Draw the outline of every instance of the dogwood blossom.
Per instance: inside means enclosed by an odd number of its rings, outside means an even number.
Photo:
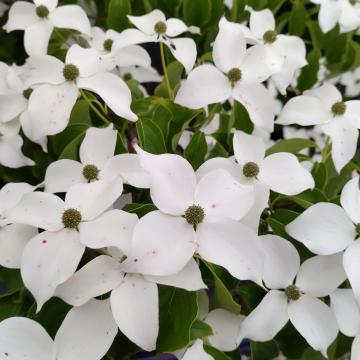
[[[139,274],[124,273],[118,260],[109,256],[103,255],[92,260],[56,289],[55,295],[72,305],[79,306],[85,303],[90,299],[104,294],[111,291],[110,297],[112,314],[120,330],[132,341],[145,350],[150,351],[155,350],[159,329],[159,304],[157,284],[161,284],[185,289],[189,291],[195,291],[206,287],[202,280],[200,271],[195,261],[191,259],[185,267],[176,274],[169,276],[143,276]]]
[[[240,131],[235,131],[233,139],[233,144],[235,159],[219,158],[214,158],[207,161],[197,170],[200,177],[212,170],[222,168],[227,170],[238,182],[254,186],[255,201],[251,210],[242,221],[257,230],[259,219],[262,212],[267,205],[269,197],[270,189],[283,194],[294,195],[299,193],[307,189],[314,187],[314,181],[310,173],[301,166],[295,155],[283,152],[271,154],[265,157],[265,147],[264,142],[260,137],[253,135],[249,135]]]
[[[16,30],[24,30],[24,46],[29,56],[46,54],[50,37],[55,27],[73,29],[85,34],[90,35],[90,23],[85,13],[80,6],[74,5],[67,5],[58,7],[58,0],[34,0],[34,4],[23,1],[16,1],[11,7],[9,11],[9,17],[7,22],[3,28],[8,32]]]
[[[52,56],[35,56],[28,60],[32,70],[29,81],[33,84],[42,84],[35,88],[30,97],[29,102],[28,114],[30,118],[32,138],[36,140],[44,136],[57,134],[67,126],[71,111],[79,95],[79,88],[92,91],[99,95],[116,114],[132,121],[136,121],[137,117],[130,108],[131,100],[131,93],[124,81],[116,75],[104,70],[104,66],[100,59],[100,55],[97,50],[82,48],[75,43],[67,52],[65,63]]]
[[[63,360],[71,358],[75,358],[81,360],[100,360],[106,354],[112,343],[117,333],[117,327],[111,315],[109,300],[92,300],[81,307],[71,309],[66,316],[55,336],[53,341],[44,328],[39,324],[33,320],[23,317],[11,317],[0,322],[0,354],[6,358],[12,358],[17,359],[24,358],[44,360]]]
[[[355,154],[356,150],[358,136],[360,108],[360,101],[356,100],[342,101],[342,96],[335,86],[325,82],[325,84],[317,88],[305,91],[303,95],[297,96],[289,100],[285,105],[276,122],[283,125],[294,124],[298,124],[303,126],[314,125],[320,125],[323,132],[330,137],[332,144],[332,157],[335,167],[338,172],[350,161]]]
[[[263,45],[256,45],[247,50],[245,37],[239,24],[229,22],[223,17],[219,23],[219,32],[213,45],[213,58],[215,65],[207,64],[198,66],[189,74],[187,79],[181,86],[175,98],[177,104],[194,109],[200,108],[212,103],[223,102],[231,98],[235,99],[245,107],[255,125],[272,131],[275,112],[275,103],[270,93],[261,83],[275,73],[281,70],[283,59],[268,52]]]
[[[140,188],[146,188],[150,186],[150,180],[148,174],[141,168],[137,154],[121,154],[114,156],[117,138],[117,131],[113,129],[112,124],[107,127],[98,129],[94,127],[87,129],[85,137],[80,147],[79,153],[81,162],[64,159],[53,162],[47,169],[45,176],[45,191],[54,193],[59,192],[66,192],[72,185],[80,183],[88,183],[100,180],[110,180],[118,175],[124,182]]]
[[[266,287],[270,289],[260,303],[241,323],[238,342],[244,338],[249,338],[256,341],[267,341],[272,339],[286,324],[290,320],[297,330],[315,350],[320,351],[324,357],[327,357],[327,349],[336,337],[338,332],[338,326],[334,315],[328,306],[317,298],[326,296],[333,292],[346,278],[341,261],[341,253],[330,256],[316,256],[307,260],[300,266],[300,257],[295,247],[288,241],[278,236],[270,235],[265,235],[260,237],[265,250],[265,258],[263,278]]]
[[[359,270],[359,262],[357,261],[360,250],[360,243],[357,239],[358,235],[360,219],[359,208],[360,199],[359,180],[359,174],[346,183],[342,191],[340,201],[342,207],[332,203],[327,203],[321,202],[314,205],[305,210],[300,216],[286,226],[286,230],[292,237],[301,242],[315,254],[327,255],[341,253],[345,250],[343,257],[343,264],[345,271],[353,289],[358,302],[360,303],[360,284],[358,276]]]
[[[296,36],[277,34],[275,27],[275,19],[273,14],[270,9],[265,9],[260,11],[250,10],[249,28],[242,25],[243,33],[249,43],[256,44],[263,44],[270,55],[264,58],[269,68],[273,65],[271,63],[275,57],[283,58],[282,69],[270,77],[282,95],[286,93],[286,89],[293,81],[296,71],[307,64],[306,55],[306,51],[304,41],[300,38]]]
[[[241,279],[250,279],[261,284],[260,276],[262,264],[262,257],[258,239],[255,233],[245,226],[238,222],[249,210],[253,203],[253,192],[251,187],[241,184],[231,177],[231,175],[222,168],[208,174],[198,181],[195,173],[190,164],[182,157],[170,154],[154,155],[137,148],[141,165],[150,174],[151,180],[150,193],[152,200],[159,210],[150,212],[141,218],[134,229],[131,252],[124,263],[124,271],[160,276],[171,275],[180,271],[196,252],[206,260],[223,266],[233,275]],[[143,238],[149,239],[144,243]]]
[[[10,223],[15,223],[31,225],[45,230],[30,240],[24,249],[21,264],[21,273],[25,285],[31,291],[37,302],[37,310],[39,311],[44,303],[53,295],[57,285],[67,280],[75,271],[82,257],[86,246],[98,248],[108,245],[121,242],[121,238],[131,236],[133,227],[137,219],[136,215],[126,213],[120,210],[113,210],[117,213],[104,213],[122,193],[122,181],[117,178],[108,181],[101,180],[88,184],[75,184],[66,192],[65,201],[52,194],[40,192],[36,192],[25,194],[16,206],[6,211],[5,215]],[[115,232],[115,240],[109,226],[109,221]],[[96,218],[95,228],[90,222]],[[98,237],[99,233],[107,233],[102,237]],[[94,234],[96,239],[95,244],[93,238]]]
[[[186,32],[199,33],[199,28],[192,26],[188,27],[182,20],[174,18],[167,19],[162,11],[156,9],[145,15],[141,16],[132,16],[128,15],[128,19],[138,29],[125,29],[117,38],[113,47],[115,52],[122,48],[135,44],[151,42],[159,42],[165,44],[169,49],[173,55],[184,67],[187,73],[193,68],[197,54],[196,45],[193,39],[184,37],[178,38],[174,38]]]

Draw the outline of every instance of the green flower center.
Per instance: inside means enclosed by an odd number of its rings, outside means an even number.
[[[154,27],[155,32],[160,35],[165,34],[167,30],[167,26],[165,22],[160,21],[156,23]]]
[[[271,30],[267,30],[263,35],[263,39],[265,43],[270,43],[270,44],[275,42],[277,38],[277,35],[276,31]]]
[[[34,89],[29,88],[25,90],[24,90],[22,94],[24,97],[24,98],[28,100],[29,99],[31,94],[32,94],[33,90]]]
[[[65,228],[74,229],[76,229],[80,223],[82,219],[81,213],[77,210],[72,208],[65,210],[62,216],[62,221],[63,223]]]
[[[197,205],[192,205],[188,207],[189,208],[185,211],[185,215],[184,216],[187,222],[192,225],[195,226],[199,224],[203,221],[205,217],[205,213],[203,208],[201,206]]]
[[[331,110],[334,116],[340,116],[344,114],[346,110],[346,104],[344,102],[340,101],[333,104]]]
[[[259,173],[259,166],[254,162],[247,162],[243,167],[243,175],[248,178],[252,178],[256,177]]]
[[[301,298],[301,293],[299,288],[298,287],[294,285],[289,285],[285,290],[285,294],[289,302],[290,301],[294,301],[299,300],[300,296]]]
[[[350,4],[352,5],[356,5],[357,1],[358,0],[349,0]]]
[[[80,74],[79,70],[77,66],[72,64],[66,64],[63,69],[63,75],[66,81],[74,81],[78,78]]]
[[[238,81],[240,81],[242,77],[242,73],[240,69],[238,68],[233,68],[231,69],[230,69],[227,75],[227,76],[230,81],[233,87]]]
[[[84,167],[82,172],[85,179],[89,181],[89,182],[93,180],[98,180],[99,170],[95,165],[89,164],[85,166]]]
[[[133,78],[131,73],[125,73],[123,76],[124,81],[128,81],[132,79]]]
[[[106,49],[106,51],[111,52],[113,44],[113,40],[111,39],[106,39],[103,43],[103,47],[105,51]]]
[[[49,11],[47,7],[43,5],[40,5],[36,7],[36,13],[38,17],[43,19],[48,17],[49,13]]]

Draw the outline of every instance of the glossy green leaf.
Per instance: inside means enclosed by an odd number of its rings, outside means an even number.
[[[201,131],[197,131],[191,138],[190,142],[186,148],[184,152],[184,157],[188,160],[195,170],[204,162],[207,151],[207,145],[204,133],[201,132]]]
[[[107,22],[108,27],[113,29],[117,31],[121,31],[129,27],[129,22],[127,16],[131,14],[131,4],[130,0],[110,0],[108,7],[108,11]]]

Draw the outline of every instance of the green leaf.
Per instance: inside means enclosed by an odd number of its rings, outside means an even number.
[[[83,136],[88,128],[89,128],[89,124],[75,124],[67,127],[60,133],[52,137],[51,141],[52,143],[52,147],[55,153],[59,155],[63,153],[68,146],[75,140],[74,144],[77,143],[79,137]],[[70,159],[77,158],[77,152],[75,157],[73,153]],[[61,157],[64,158],[66,157]]]
[[[79,151],[80,145],[82,142],[85,136],[85,132],[80,134],[67,144],[59,156],[59,159],[67,159],[78,160],[79,158]]]
[[[5,268],[0,266],[0,283],[4,283],[5,287],[4,291],[0,292],[0,298],[6,297],[11,295],[17,292],[21,289],[23,285],[20,273],[21,272],[17,269],[11,269]]]
[[[324,193],[320,190],[315,188],[311,190],[307,190],[297,195],[293,196],[285,196],[281,195],[277,197],[272,201],[270,206],[272,209],[275,208],[275,204],[278,208],[279,207],[278,203],[283,202],[293,202],[300,206],[304,209],[306,209],[314,204],[321,202],[327,202],[328,200]]]
[[[234,104],[231,116],[231,120],[235,129],[243,131],[249,134],[251,134],[254,128],[254,126],[247,111],[244,106],[240,103],[234,100]]]
[[[198,310],[196,292],[191,292],[178,288],[174,288],[160,285],[159,290],[160,327],[159,335],[157,341],[157,350],[159,353],[175,351],[176,350],[187,346],[191,340],[190,333],[191,328],[196,318]]]
[[[211,18],[211,0],[183,0],[183,13],[185,22],[189,25],[196,25],[201,27],[208,22]]]
[[[213,360],[231,360],[231,358],[219,350],[209,345],[204,345],[204,350],[210,355],[215,359]]]
[[[184,70],[183,66],[180,62],[176,61],[174,61],[169,64],[166,67],[170,85],[171,89],[174,91],[175,89],[180,83]],[[155,96],[166,98],[169,98],[169,95],[165,79],[165,77],[162,82],[155,88]]]
[[[251,359],[254,360],[269,360],[274,358],[278,355],[279,351],[278,347],[275,341],[271,340],[272,341],[262,342],[258,342],[250,341],[251,355]]]
[[[213,277],[215,290],[212,299],[212,307],[215,308],[219,307],[239,315],[241,309],[240,304],[236,303],[229,291],[220,278],[216,271],[215,266],[203,260],[204,264],[210,272]]]
[[[197,131],[191,138],[190,142],[186,148],[184,152],[184,157],[188,160],[195,170],[204,162],[207,151],[207,145],[204,133],[200,132],[202,131]]]
[[[110,0],[108,8],[107,22],[107,26],[119,32],[129,27],[129,23],[127,15],[131,14],[131,4],[129,0]]]
[[[306,10],[305,6],[302,0],[295,0],[290,14],[289,25],[289,33],[292,35],[300,36],[303,34],[306,27],[306,16],[307,18]]]
[[[88,103],[84,100],[78,100],[72,110],[70,117],[69,126],[79,124],[86,124],[91,125],[91,120]]]
[[[307,54],[307,58],[308,64],[304,67],[302,68],[301,73],[298,80],[298,84],[297,86],[299,90],[299,91],[304,92],[303,91],[311,88],[317,83],[318,77],[318,73],[320,66],[319,62],[321,54],[319,50],[314,49]]]
[[[320,163],[316,162],[313,167],[311,172],[315,181],[315,187],[320,189],[324,189],[327,183],[328,174],[327,173],[327,169],[324,163]]]
[[[161,154],[167,152],[166,146],[163,134],[160,128],[157,124],[152,121],[148,119],[141,119],[136,122],[136,127],[140,145],[143,149],[151,153],[156,154]]]
[[[281,140],[279,141],[267,150],[266,154],[267,156],[278,152],[289,152],[295,154],[306,148],[316,148],[317,144],[314,142],[308,139],[300,138],[291,138],[293,139],[289,139]]]
[[[130,213],[134,213],[138,215],[139,217],[140,218],[148,213],[152,211],[157,210],[156,206],[152,204],[147,204],[131,203],[133,204],[128,204],[124,206],[123,210]]]
[[[209,325],[204,322],[200,320],[195,320],[195,321],[192,325],[190,331],[190,336],[191,340],[195,340],[195,339],[207,337],[213,335],[213,333],[212,329]]]

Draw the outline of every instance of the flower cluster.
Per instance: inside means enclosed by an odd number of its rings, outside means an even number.
[[[0,189],[0,283],[11,287],[0,294],[0,359],[86,360],[123,359],[140,351],[170,353],[182,360],[206,360],[240,358],[238,348],[249,341],[254,359],[258,347],[270,360],[281,351],[291,358],[300,358],[305,351],[317,351],[327,358],[340,332],[355,339],[352,346],[352,359],[360,358],[360,195],[357,147],[360,124],[360,100],[351,99],[354,76],[349,74],[360,65],[334,70],[333,53],[321,60],[321,47],[309,50],[290,22],[288,33],[273,8],[245,7],[240,11],[235,4],[221,2],[219,16],[206,23],[193,1],[180,1],[185,22],[147,4],[144,11],[122,17],[113,0],[109,4],[106,31],[100,20],[93,22],[85,5],[59,5],[57,0],[35,0],[31,2],[17,1],[8,9],[4,6],[6,33],[22,30],[25,55],[22,65],[0,62],[0,158],[5,185]],[[356,30],[360,25],[360,9],[355,1],[314,1],[310,8],[320,19],[309,22],[324,37]],[[306,344],[294,356],[284,344],[290,341]],[[2,316],[3,297],[10,304],[21,304]],[[163,75],[155,68],[158,51]],[[298,1],[292,11],[296,17],[296,5],[308,9]],[[331,51],[324,45],[325,57]]]

